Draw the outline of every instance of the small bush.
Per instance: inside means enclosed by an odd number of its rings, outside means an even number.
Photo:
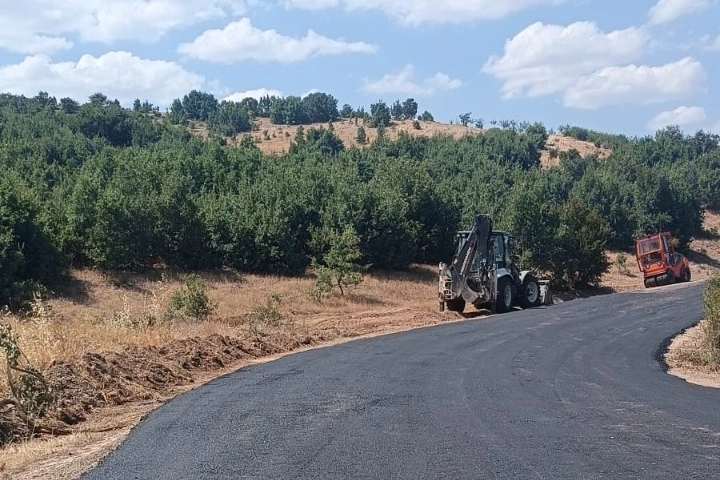
[[[0,324],[0,351],[5,354],[7,379],[13,399],[9,401],[19,408],[22,414],[32,417],[43,417],[49,408],[53,406],[56,399],[40,371],[30,364],[20,348],[18,341],[10,325]]]
[[[626,253],[622,252],[617,255],[615,262],[619,272],[623,275],[630,276],[632,275],[627,264],[628,257]]]
[[[720,361],[720,277],[715,277],[708,282],[704,297],[704,309],[705,317],[704,328],[707,338],[709,346],[713,351],[715,362],[717,366]]]
[[[113,313],[111,317],[104,322],[111,326],[136,330],[140,330],[152,327],[163,322],[163,321],[172,319],[174,315],[168,312],[162,313],[157,296],[154,293],[145,297],[143,309],[138,315],[132,312],[127,296],[123,296],[123,306],[121,310]]]
[[[357,128],[356,141],[360,144],[365,144],[367,141],[367,135],[365,129],[361,126]]]
[[[419,130],[421,129],[421,125],[419,121],[418,120],[414,120],[413,123],[413,128],[417,130]]]
[[[216,309],[216,305],[211,303],[205,288],[199,277],[194,274],[184,276],[184,287],[174,292],[171,297],[170,314],[180,313],[184,316],[199,320],[204,320]]]
[[[248,316],[248,325],[254,336],[258,336],[266,327],[272,327],[277,328],[285,325],[285,317],[279,309],[281,303],[281,299],[280,295],[274,294],[268,297],[264,305],[254,308]]]

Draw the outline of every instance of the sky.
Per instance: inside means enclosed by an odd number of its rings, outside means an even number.
[[[57,98],[70,97],[82,102],[97,91],[130,107],[136,97],[164,108],[193,89],[212,93],[220,100],[267,94],[303,96],[316,91],[332,94],[340,104],[369,109],[371,102],[416,99],[420,112],[429,111],[437,121],[448,122],[467,112],[489,124],[492,120],[540,121],[550,129],[569,124],[609,132],[638,136],[650,135],[666,125],[677,125],[689,135],[701,129],[720,134],[720,0],[46,0],[0,0],[0,92],[34,96],[42,90]]]

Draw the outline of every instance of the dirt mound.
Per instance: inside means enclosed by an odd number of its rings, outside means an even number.
[[[215,334],[203,338],[197,337],[174,341],[161,346],[129,346],[118,351],[85,354],[78,363],[55,362],[43,373],[56,399],[55,409],[34,428],[42,433],[62,432],[86,419],[91,412],[98,408],[146,400],[162,400],[172,393],[172,388],[191,384],[197,379],[193,372],[214,372],[233,365],[240,361],[288,351],[304,345],[314,344],[318,339],[310,336],[299,338],[281,334],[259,335],[250,339],[241,339]],[[30,426],[17,413],[14,406],[8,405],[0,414],[0,445],[31,436]]]

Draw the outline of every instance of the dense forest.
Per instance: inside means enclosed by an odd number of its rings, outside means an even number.
[[[129,110],[98,92],[83,103],[67,98],[58,100],[42,92],[33,98],[0,94],[0,304],[16,306],[36,288],[59,282],[68,267],[139,270],[163,263],[186,271],[227,267],[242,271],[290,275],[303,274],[315,258],[321,260],[339,239],[353,238],[360,248],[363,263],[375,268],[404,269],[412,263],[434,263],[452,258],[454,231],[470,225],[474,213],[492,213],[498,227],[516,233],[525,265],[550,273],[557,287],[580,287],[593,284],[608,266],[604,249],[630,249],[635,234],[670,229],[683,249],[701,230],[704,208],[720,208],[720,137],[700,131],[688,136],[673,126],[641,139],[605,134],[571,126],[560,127],[564,134],[613,149],[610,158],[582,157],[575,151],[559,153],[560,166],[549,169],[540,168],[540,156],[549,132],[541,123],[503,122],[480,135],[423,137],[401,133],[395,141],[381,134],[370,146],[349,149],[334,135],[331,122],[325,127],[300,129],[287,155],[264,155],[249,136],[231,146],[224,138],[252,129],[253,119],[264,115],[276,123],[330,122],[342,117],[361,117],[382,130],[394,119],[417,118],[417,104],[411,99],[390,105],[374,103],[369,112],[346,105],[338,112],[337,101],[328,94],[219,103],[212,95],[195,91],[175,101],[165,115],[150,103],[137,101]],[[190,134],[184,124],[193,120],[206,122],[212,133],[206,140]]]

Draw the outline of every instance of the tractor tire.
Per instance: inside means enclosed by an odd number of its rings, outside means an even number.
[[[540,288],[538,280],[532,274],[527,274],[524,279],[519,294],[521,308],[532,308],[540,306],[541,303]]]
[[[506,313],[512,310],[513,298],[512,283],[509,277],[504,277],[499,280],[497,290],[496,309],[497,313]]]
[[[685,282],[690,282],[691,280],[691,272],[688,266],[685,271]]]
[[[446,306],[449,311],[461,313],[464,311],[466,303],[464,299],[458,298],[459,299],[449,300],[445,301]]]

